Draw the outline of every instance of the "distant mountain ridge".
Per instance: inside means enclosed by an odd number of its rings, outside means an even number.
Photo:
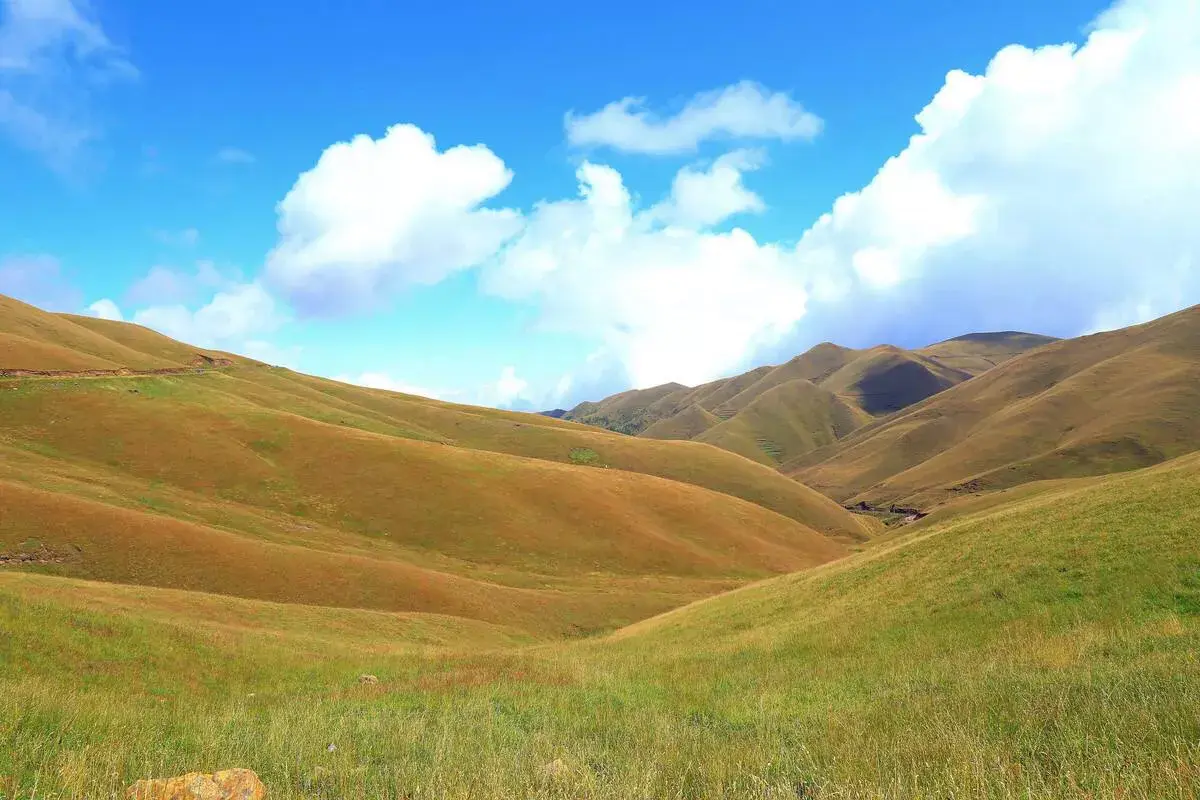
[[[836,442],[878,418],[909,407],[1027,351],[1057,341],[1052,337],[1013,331],[968,334],[912,351],[889,345],[857,350],[823,342],[783,364],[763,366],[693,388],[674,383],[623,392],[598,401],[581,403],[558,417],[644,438],[696,440],[706,442],[774,467]]]
[[[784,463],[783,471],[843,502],[931,507],[961,495],[1003,489],[1036,480],[1099,475],[1153,465],[1196,449],[1200,442],[1200,305],[1141,325],[1052,343],[989,369],[986,373],[865,426],[838,441]]]

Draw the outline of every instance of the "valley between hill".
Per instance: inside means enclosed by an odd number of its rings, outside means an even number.
[[[795,797],[1194,798],[1200,791],[1200,455],[1200,307],[1121,331],[1049,343],[1018,334],[972,335],[914,352],[820,347],[788,363],[695,389],[672,385],[604,403],[641,427],[638,437],[544,416],[465,406],[342,384],[175,342],[138,326],[53,314],[0,297],[0,480],[0,797],[112,797],[137,778],[241,765],[258,771],[274,797]],[[892,528],[841,505],[913,504],[929,515]]]

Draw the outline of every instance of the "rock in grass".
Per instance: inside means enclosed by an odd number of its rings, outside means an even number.
[[[235,768],[208,774],[196,772],[165,779],[139,780],[126,791],[126,800],[264,800],[266,793],[265,787],[254,772],[248,769]]]

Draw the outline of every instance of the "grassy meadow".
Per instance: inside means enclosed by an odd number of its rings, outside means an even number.
[[[435,615],[311,607],[164,589],[106,584],[7,570],[0,571],[0,796],[7,798],[113,797],[135,778],[241,765],[258,771],[274,798],[329,797],[765,798],[1195,798],[1200,786],[1200,455],[1121,475],[1022,487],[1001,501],[969,503],[895,532],[845,559],[722,594],[602,636],[567,641],[496,623]],[[378,684],[359,684],[365,672],[379,677]]]

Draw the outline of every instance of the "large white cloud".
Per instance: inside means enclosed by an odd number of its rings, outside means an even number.
[[[626,97],[590,114],[567,113],[565,123],[569,143],[579,146],[608,146],[622,151],[652,154],[684,153],[694,151],[702,141],[717,139],[812,139],[822,130],[822,120],[805,109],[785,92],[773,92],[753,82],[745,81],[725,88],[696,94],[673,116],[663,117],[646,110],[644,98]]]
[[[819,338],[914,343],[973,330],[1017,327],[1064,335],[1133,322],[1200,300],[1200,97],[1200,6],[1192,0],[1133,0],[1119,4],[1096,22],[1083,46],[1005,47],[980,76],[953,71],[929,105],[916,116],[922,131],[860,191],[843,196],[802,238],[794,258],[813,286],[812,312],[783,348]]]
[[[440,153],[432,136],[412,125],[395,125],[379,140],[363,135],[327,148],[314,168],[302,175],[278,207],[280,240],[268,258],[267,276],[305,312],[320,313],[368,304],[384,292],[406,285],[436,283],[453,272],[484,260],[520,228],[520,215],[514,211],[479,207],[509,185],[512,174],[500,159],[484,146],[455,146]]]
[[[128,319],[133,322],[158,331],[175,339],[200,347],[213,347],[249,353],[278,352],[257,337],[276,330],[287,321],[287,313],[259,281],[228,286],[212,295],[207,302],[195,308],[179,303],[142,307],[128,316],[108,297],[89,305],[88,312],[98,317],[117,320]]]
[[[510,298],[532,299],[541,306],[546,327],[594,336],[621,362],[635,386],[663,380],[699,381],[737,365],[750,347],[785,333],[804,313],[806,293],[780,248],[759,243],[746,231],[713,232],[691,227],[658,224],[656,208],[637,214],[619,173],[607,166],[586,163],[578,169],[580,199],[541,204],[532,212],[522,233],[483,274],[486,290]]]

